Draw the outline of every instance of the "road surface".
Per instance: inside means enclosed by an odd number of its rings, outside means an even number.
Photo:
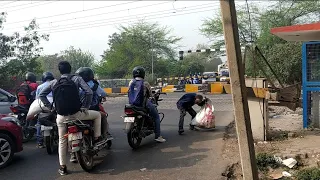
[[[178,135],[178,126],[179,113],[174,104],[183,93],[173,93],[162,96],[164,100],[160,103],[159,110],[166,115],[161,125],[162,134],[168,141],[162,144],[153,142],[153,136],[143,139],[141,148],[135,151],[130,148],[127,142],[126,135],[123,131],[124,126],[123,121],[120,117],[123,113],[124,104],[126,103],[127,97],[108,98],[108,102],[104,104],[109,116],[108,121],[114,138],[111,150],[100,153],[96,160],[98,165],[94,171],[90,174],[83,171],[78,164],[68,164],[69,175],[65,176],[60,176],[57,172],[58,166],[58,155],[48,155],[45,149],[37,149],[35,140],[24,144],[24,151],[15,155],[14,159],[11,165],[4,169],[0,170],[0,176],[2,180],[7,180],[12,179],[17,180],[21,179],[26,180],[49,180],[53,179],[70,180],[104,179],[121,180],[188,180],[208,180],[221,179],[221,174],[227,164],[222,157],[223,138],[224,127],[230,123],[233,119],[231,95],[207,95],[213,102],[215,107],[216,123],[216,129],[211,131],[188,131],[188,124],[191,118],[188,114],[185,119],[185,134],[181,136]],[[200,108],[195,107],[196,110]]]

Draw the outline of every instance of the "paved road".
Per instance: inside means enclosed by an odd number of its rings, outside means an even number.
[[[179,113],[176,109],[175,103],[182,94],[178,93],[174,93],[163,96],[164,100],[160,105],[159,110],[165,113],[165,118],[161,125],[162,133],[168,142],[161,144],[155,143],[151,137],[144,139],[140,150],[132,151],[127,142],[126,136],[123,131],[123,122],[120,117],[123,113],[123,109],[127,97],[109,98],[105,105],[109,115],[109,121],[112,133],[115,137],[111,151],[101,152],[97,158],[97,162],[100,162],[91,174],[84,172],[78,164],[68,164],[68,168],[71,174],[63,177],[59,176],[57,172],[58,164],[58,155],[47,155],[45,149],[37,149],[36,144],[34,140],[24,145],[24,151],[15,155],[13,163],[7,168],[0,170],[0,175],[1,179],[6,180],[12,179],[17,180],[21,179],[26,180],[62,179],[75,180],[89,179],[138,180],[179,180],[204,180],[221,179],[221,173],[225,168],[226,162],[222,160],[222,152],[223,142],[222,138],[225,126],[230,123],[233,119],[231,95],[209,95],[208,97],[213,100],[216,112],[216,129],[212,131],[191,131],[187,130],[190,116],[186,116],[185,126],[186,132],[184,136],[179,136],[177,132],[177,128]],[[147,168],[144,170],[140,169]]]

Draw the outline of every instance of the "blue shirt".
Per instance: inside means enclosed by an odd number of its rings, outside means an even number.
[[[105,92],[101,87],[100,84],[95,92],[93,92],[93,97],[90,107],[95,107],[99,102],[99,96],[104,97],[106,97],[107,94]],[[92,80],[87,82],[88,86],[92,89],[94,85],[94,83]],[[80,95],[81,99],[83,99],[82,97],[86,96],[85,95],[84,90],[83,92],[81,88],[80,90]]]
[[[50,85],[50,81],[47,81],[43,83],[37,87],[36,92],[36,99],[40,98],[39,97],[40,92],[46,87]],[[48,99],[51,104],[53,101],[53,97],[52,90],[47,96]]]
[[[186,109],[192,107],[194,104],[195,106],[195,100],[196,94],[194,93],[188,93],[184,95],[178,100],[177,105],[179,108],[183,108]]]

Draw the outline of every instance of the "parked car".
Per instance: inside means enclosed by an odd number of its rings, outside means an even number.
[[[217,80],[218,73],[216,72],[204,72],[203,75],[202,84],[205,84],[211,82],[216,82]]]
[[[12,105],[16,105],[18,104],[17,99],[15,96],[8,92],[0,88],[0,114],[7,114],[11,113],[10,106]]]
[[[14,154],[23,150],[22,141],[22,129],[19,123],[17,118],[7,115],[0,114],[0,169],[5,167],[11,163]]]

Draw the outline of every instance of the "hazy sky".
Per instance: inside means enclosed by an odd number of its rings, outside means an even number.
[[[58,53],[72,45],[83,50],[92,52],[98,60],[105,49],[107,49],[108,36],[115,32],[118,32],[117,28],[120,24],[127,25],[143,18],[149,22],[157,22],[162,25],[172,28],[172,34],[183,38],[179,45],[185,46],[179,50],[187,50],[195,47],[199,43],[208,44],[210,41],[199,32],[199,28],[205,18],[212,17],[215,13],[219,13],[220,9],[219,1],[134,1],[38,1],[0,1],[0,11],[5,11],[8,13],[6,22],[4,25],[3,33],[8,34],[12,33],[16,31],[23,32],[23,26],[26,26],[35,17],[40,27],[40,32],[50,33],[50,40],[41,44],[44,48],[43,54],[51,54]],[[244,4],[243,0],[240,4]]]

